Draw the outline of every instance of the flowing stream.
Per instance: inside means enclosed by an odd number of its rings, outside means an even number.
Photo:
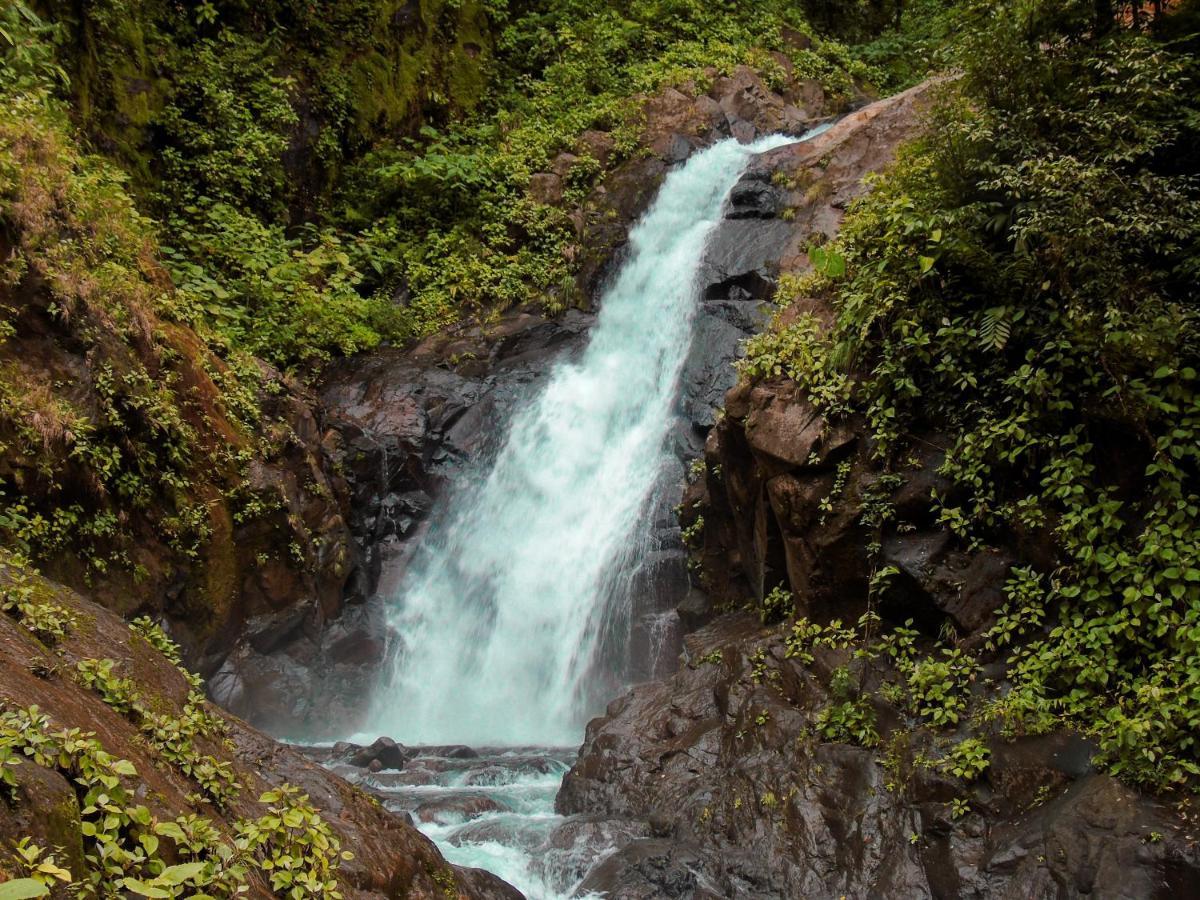
[[[707,239],[720,220],[723,204],[751,156],[796,139],[772,135],[748,146],[728,139],[696,155],[668,175],[653,205],[630,233],[628,258],[601,300],[599,316],[581,357],[557,363],[542,390],[514,415],[505,441],[486,471],[465,476],[444,505],[392,605],[391,624],[404,643],[392,651],[393,667],[374,697],[370,731],[410,744],[465,744],[477,747],[577,747],[584,723],[628,679],[629,576],[651,545],[651,503],[673,461],[669,444],[681,372],[692,338],[699,269]],[[421,825],[453,863],[489,868],[537,899],[569,896],[598,852],[595,833],[557,838],[558,858],[547,847],[565,821],[553,813],[554,794],[573,755],[569,750],[500,750],[462,761],[436,754],[374,785],[393,808],[412,811],[437,798]]]

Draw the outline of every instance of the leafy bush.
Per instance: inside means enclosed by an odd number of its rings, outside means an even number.
[[[107,897],[128,893],[152,897],[230,897],[248,892],[249,865],[261,870],[281,897],[338,899],[342,896],[337,887],[336,870],[351,854],[341,851],[337,838],[302,793],[286,784],[261,796],[260,802],[268,807],[263,816],[235,821],[232,840],[205,818],[190,814],[171,821],[156,819],[147,807],[135,802],[135,792],[126,784],[138,776],[133,764],[107,754],[94,736],[74,730],[54,731],[49,719],[36,707],[0,713],[0,748],[17,751],[30,763],[59,771],[78,787],[86,870],[74,874],[56,865],[54,856],[24,840],[15,847],[18,861],[34,882],[44,887],[66,881],[76,896]],[[43,896],[45,892],[19,895]]]
[[[281,366],[330,358],[331,353],[349,354],[375,346],[382,337],[374,326],[386,324],[389,305],[364,298],[357,288],[364,279],[338,234],[330,229],[312,229],[298,237],[287,238],[283,227],[264,224],[259,218],[220,201],[191,208],[193,216],[171,220],[176,246],[163,248],[164,261],[179,288],[174,314],[179,318],[213,334],[219,345],[249,352]]]
[[[146,616],[135,618],[129,625],[131,630],[142,638],[177,667],[182,667],[182,660],[179,645],[166,635],[161,626]]]
[[[978,779],[987,769],[990,764],[991,750],[979,738],[971,737],[958,742],[939,764],[942,769],[969,782]]]
[[[262,41],[224,29],[217,38],[201,40],[177,54],[171,99],[157,122],[167,144],[160,155],[162,170],[162,205],[171,210],[209,200],[274,215],[282,213],[286,189],[282,157],[288,145],[288,133],[299,121],[289,101],[290,81],[273,74],[279,62]]]
[[[787,618],[794,610],[793,594],[781,586],[776,586],[762,598],[759,612],[761,623],[766,624]]]
[[[181,715],[177,716],[156,712],[147,704],[132,680],[117,673],[116,662],[110,659],[85,659],[77,663],[76,670],[81,684],[96,692],[109,707],[126,716],[140,727],[150,745],[166,761],[197,783],[206,798],[224,807],[235,798],[240,790],[230,765],[197,750],[193,741],[198,737],[213,737],[224,733],[224,722],[208,710],[198,677],[183,671],[192,687]]]
[[[60,26],[43,20],[22,0],[10,0],[0,11],[0,93],[14,93],[41,88],[46,85],[66,85],[68,76],[55,57],[54,45],[61,42],[64,37]]]
[[[323,900],[340,900],[342,896],[334,876],[341,860],[353,858],[350,852],[341,850],[339,841],[305,795],[290,785],[285,784],[262,795],[258,802],[268,805],[268,812],[257,820],[239,822],[237,826],[237,843],[239,848],[256,859],[258,866],[268,874],[271,886],[278,896],[301,900],[316,898]]]
[[[48,600],[38,600],[29,560],[22,554],[0,550],[0,569],[6,580],[0,588],[0,609],[17,619],[23,627],[44,642],[52,644],[62,640],[77,623],[74,614],[60,605]]]
[[[868,697],[855,689],[851,673],[844,667],[834,670],[831,677],[830,692],[834,701],[820,710],[815,723],[816,732],[827,741],[856,744],[865,747],[876,747],[879,743],[880,737],[876,728],[876,717]]]

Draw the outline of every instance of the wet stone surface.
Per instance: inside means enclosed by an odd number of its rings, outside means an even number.
[[[557,815],[553,805],[563,776],[575,758],[575,749],[535,748],[401,747],[405,760],[400,768],[372,772],[369,765],[351,765],[350,760],[375,760],[370,750],[381,743],[364,746],[342,743],[327,747],[300,747],[301,752],[377,797],[388,811],[410,819],[417,828],[434,840],[447,859],[464,867],[483,868],[500,876],[533,900],[547,900],[588,895],[593,888],[583,886],[604,860],[632,843],[653,837],[653,826],[646,821],[603,815]],[[384,737],[382,746],[397,746]]]

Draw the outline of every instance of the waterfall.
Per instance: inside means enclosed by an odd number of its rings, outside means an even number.
[[[690,346],[699,270],[707,237],[719,221],[724,202],[751,155],[795,140],[771,136],[749,146],[728,139],[698,154],[667,176],[652,207],[630,233],[628,258],[602,299],[597,321],[580,359],[559,361],[542,390],[513,416],[507,437],[487,471],[465,478],[453,491],[391,604],[390,623],[401,640],[390,672],[374,698],[371,729],[408,742],[563,745],[578,742],[583,719],[596,711],[589,686],[604,679],[607,650],[624,646],[628,631],[627,578],[647,545],[651,525],[647,511],[661,472],[670,461],[669,439],[681,370]]]

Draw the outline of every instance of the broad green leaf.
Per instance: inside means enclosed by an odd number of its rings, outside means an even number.
[[[166,868],[158,878],[170,884],[176,885],[181,884],[199,875],[205,868],[206,864],[201,861],[174,865]]]
[[[152,898],[170,898],[170,893],[163,889],[133,878],[127,877],[120,882],[125,889],[140,896]]]
[[[0,900],[25,900],[29,898],[43,897],[49,895],[49,889],[36,879],[23,878],[0,883]]]

